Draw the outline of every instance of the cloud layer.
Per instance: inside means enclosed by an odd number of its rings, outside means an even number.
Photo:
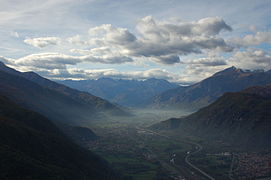
[[[123,57],[118,56],[114,56],[106,55],[98,57],[97,57],[90,55],[78,56],[74,56],[57,53],[41,53],[39,54],[34,54],[20,58],[16,59],[6,58],[2,57],[2,61],[3,61],[10,65],[15,66],[22,69],[22,68],[32,70],[49,70],[66,69],[67,65],[76,65],[83,62],[99,63],[112,64],[117,63],[132,62],[132,59],[128,57],[122,56]]]
[[[126,29],[114,27],[110,24],[106,24],[89,29],[89,34],[91,38],[89,42],[97,48],[102,47],[113,49],[118,52],[129,56],[140,57],[146,57],[163,64],[174,64],[180,62],[179,56],[187,55],[193,53],[201,53],[206,50],[215,50],[215,49],[227,52],[232,50],[232,47],[226,44],[225,40],[217,35],[222,31],[232,31],[231,27],[225,23],[223,19],[215,17],[205,18],[198,21],[188,22],[179,21],[173,22],[161,22],[157,21],[150,16],[147,16],[139,21],[136,27],[138,34],[137,36]]]
[[[264,43],[266,43],[271,44],[271,32],[269,31],[267,32],[257,32],[254,34],[250,34],[243,37],[234,38],[230,40],[228,41],[233,44],[241,47],[246,47],[258,45]]]
[[[171,19],[160,21],[151,16],[147,16],[139,19],[133,31],[110,24],[104,24],[90,28],[85,34],[77,34],[65,37],[49,36],[45,37],[27,38],[23,40],[24,43],[37,48],[38,53],[27,55],[20,58],[8,58],[2,57],[0,60],[11,66],[23,71],[35,71],[47,77],[54,78],[68,78],[95,79],[101,77],[106,77],[136,79],[144,79],[153,77],[166,79],[171,81],[182,82],[195,82],[211,75],[217,71],[221,70],[229,66],[235,66],[247,69],[270,69],[271,65],[270,50],[256,47],[264,43],[271,44],[271,35],[270,31],[256,32],[256,27],[248,34],[241,37],[234,37],[226,38],[225,34],[230,34],[234,30],[222,18],[216,17],[211,17],[200,19],[196,21],[185,21],[177,19]],[[135,70],[111,68],[110,66],[121,65],[137,66],[139,64],[145,67],[140,70]],[[179,67],[182,74],[178,72],[173,73],[169,67]],[[91,65],[108,65],[109,66],[98,69]],[[88,68],[81,69],[77,67],[83,64],[89,64]],[[12,36],[23,39],[18,33]]]
[[[41,48],[45,47],[49,45],[56,45],[60,43],[61,41],[61,39],[57,37],[41,37],[37,38],[28,38],[24,40],[25,43],[31,45],[35,47]]]
[[[51,45],[59,45],[61,41],[63,43],[70,43],[74,45],[79,45],[92,48],[86,49],[73,49],[72,52],[81,53],[83,52],[86,55],[91,55],[95,52],[101,52],[98,54],[94,54],[98,58],[97,56],[105,56],[110,51],[111,60],[115,59],[117,63],[127,62],[118,60],[119,57],[128,57],[132,59],[135,57],[143,57],[158,63],[165,64],[173,64],[181,62],[179,56],[183,56],[195,53],[197,54],[210,50],[219,50],[225,52],[231,51],[232,49],[219,34],[222,31],[232,31],[231,27],[225,23],[223,19],[215,17],[211,17],[189,22],[177,20],[173,22],[171,21],[158,21],[150,16],[148,16],[139,20],[136,27],[138,33],[131,33],[128,29],[116,27],[110,24],[105,24],[91,28],[88,31],[89,36],[83,39],[79,34],[65,39],[61,39],[57,37],[49,37],[29,38],[24,40],[24,42],[35,47],[42,48]],[[105,63],[114,62],[110,61],[99,61]],[[106,48],[107,52],[102,53]]]
[[[178,75],[173,73],[171,73],[163,69],[152,69],[141,71],[121,71],[114,69],[93,69],[85,70],[73,68],[69,69],[67,69],[65,77],[74,78],[93,79],[97,79],[103,77],[107,77],[121,79],[140,79],[142,80],[150,78],[157,78],[176,81]]]

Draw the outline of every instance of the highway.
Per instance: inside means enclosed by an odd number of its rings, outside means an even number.
[[[232,154],[232,160],[229,173],[228,176],[230,180],[234,180],[232,171],[233,171],[234,162],[235,158],[235,154]]]
[[[200,144],[192,142],[182,141],[183,142],[187,144],[193,145],[195,147],[196,151],[187,153],[186,157],[185,158],[185,163],[200,174],[206,178],[210,180],[215,180],[215,178],[214,178],[195,165],[191,163],[190,158],[192,155],[196,155],[195,154],[200,152],[203,148]],[[148,129],[144,129],[142,128],[136,127],[136,129],[145,131],[151,133],[152,133],[159,136],[172,140],[175,140],[170,137],[159,133]]]
[[[191,167],[203,175],[208,179],[212,180],[216,180],[215,179],[205,172],[193,164],[189,161],[189,158],[193,155],[200,152],[203,148],[202,146],[196,143],[194,143],[188,142],[191,144],[195,145],[195,146],[197,150],[188,154],[187,155],[185,158],[185,162]]]

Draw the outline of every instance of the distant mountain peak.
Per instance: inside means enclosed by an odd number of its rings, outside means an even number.
[[[244,69],[238,68],[234,66],[227,68],[214,74],[213,76],[222,75],[230,75],[239,74],[237,75],[244,74],[248,74],[263,73],[265,72],[263,69],[253,69],[255,70]],[[267,71],[266,71],[266,73],[270,73],[271,71],[271,70]]]
[[[236,70],[239,69],[234,66],[232,66],[230,67],[225,69],[225,70],[228,69]]]
[[[21,73],[16,70],[9,67],[2,62],[0,60],[0,71],[1,71],[12,74],[17,75],[18,75],[20,74]]]
[[[214,74],[213,76],[224,75],[237,74],[241,74],[245,72],[246,71],[241,70],[243,69],[237,68],[235,66],[231,66],[231,67],[225,69]]]
[[[29,74],[38,75],[38,74],[32,71],[27,71],[29,72],[24,72],[25,74]]]
[[[5,64],[4,63],[0,61],[0,66],[5,66]]]
[[[0,62],[0,69],[4,68],[8,68],[7,67],[1,60]]]
[[[96,80],[68,81],[64,81],[60,82],[66,85],[79,90],[88,92],[95,95],[106,99],[112,102],[119,104],[123,106],[136,107],[142,107],[149,99],[158,94],[164,91],[178,87],[178,85],[170,82],[166,80],[154,78],[150,78],[145,80],[129,79],[122,79],[106,78],[104,77]]]
[[[28,71],[30,72],[23,72],[25,78],[26,77],[31,78],[29,77],[35,78],[33,77],[40,78],[44,78],[42,77],[38,74],[32,71]]]
[[[178,87],[174,89],[163,92],[162,94],[158,95],[152,100],[151,105],[153,107],[165,107],[184,108],[195,110],[203,107],[209,104],[221,96],[226,92],[234,92],[239,91],[252,86],[264,86],[271,83],[271,71],[266,72],[262,70],[243,70],[239,68],[233,66],[216,73],[212,76],[197,83],[186,87]]]
[[[102,77],[96,80],[99,81],[105,81],[114,82],[115,80],[115,79],[107,77]]]
[[[166,80],[162,79],[153,78],[150,78],[145,80],[147,82],[168,82]]]

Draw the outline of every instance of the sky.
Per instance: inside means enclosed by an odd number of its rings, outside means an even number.
[[[216,72],[232,66],[239,68],[252,70],[261,69],[267,70],[271,69],[271,22],[270,18],[271,6],[271,0],[225,0],[221,1],[213,0],[125,0],[31,0],[26,1],[20,0],[0,0],[0,60],[9,66],[21,71],[32,71],[51,79],[94,79],[106,77],[143,80],[149,78],[159,78],[183,84],[193,83],[202,80]]]

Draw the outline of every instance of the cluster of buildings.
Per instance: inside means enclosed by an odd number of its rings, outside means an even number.
[[[258,153],[242,153],[237,155],[237,165],[234,169],[233,173],[235,177],[238,177],[238,179],[255,179],[261,177],[271,177],[271,153],[262,154]]]

